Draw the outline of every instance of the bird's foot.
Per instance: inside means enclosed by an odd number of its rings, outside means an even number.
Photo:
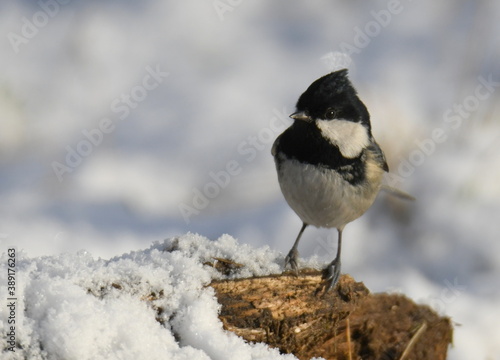
[[[324,290],[325,293],[329,291],[334,288],[336,284],[337,284],[340,277],[341,265],[340,261],[336,258],[323,270],[323,274],[322,274]]]
[[[292,248],[288,254],[285,259],[285,269],[289,264],[290,266],[293,272],[294,271],[296,276],[298,276],[298,251],[294,248]]]

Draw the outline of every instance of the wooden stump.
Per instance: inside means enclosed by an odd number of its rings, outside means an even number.
[[[363,283],[354,281],[349,275],[343,275],[334,291],[324,293],[317,290],[321,288],[321,273],[313,270],[305,270],[297,277],[289,273],[263,277],[212,282],[211,286],[215,289],[218,300],[222,307],[220,317],[226,329],[235,333],[250,342],[263,342],[273,347],[279,348],[282,353],[292,353],[300,359],[309,359],[313,357],[341,360],[392,360],[442,360],[446,359],[447,349],[452,340],[452,328],[450,319],[439,316],[427,306],[417,305],[405,296],[393,294],[371,294]]]

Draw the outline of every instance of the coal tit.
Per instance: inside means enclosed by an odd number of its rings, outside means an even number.
[[[285,268],[288,264],[298,274],[298,253],[297,248],[301,235],[308,225],[329,228],[336,228],[338,232],[338,244],[336,258],[322,271],[326,291],[334,287],[340,277],[342,233],[345,225],[363,215],[372,204],[381,187],[383,174],[389,170],[383,152],[373,137],[371,131],[370,117],[366,106],[362,103],[347,76],[347,69],[333,72],[314,81],[300,97],[296,105],[296,112],[289,116],[294,120],[293,124],[275,140],[272,149],[281,190],[287,202],[300,218],[303,224],[293,246],[285,259]]]

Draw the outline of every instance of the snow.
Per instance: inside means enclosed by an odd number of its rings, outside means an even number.
[[[141,250],[160,240],[191,232],[201,234],[199,247],[184,251],[219,252],[252,264],[249,272],[269,271],[278,255],[244,260],[266,245],[279,253],[287,253],[302,224],[281,196],[270,151],[273,139],[284,129],[298,97],[311,82],[330,71],[348,64],[350,77],[371,114],[374,135],[385,152],[395,185],[418,198],[412,204],[381,194],[371,210],[344,230],[343,269],[375,291],[399,291],[451,317],[457,324],[450,360],[496,359],[500,353],[499,299],[500,249],[498,220],[500,216],[499,95],[500,30],[498,20],[500,5],[494,2],[306,2],[224,1],[231,10],[221,11],[220,1],[200,2],[42,0],[0,3],[1,66],[0,83],[0,254],[15,246],[24,270],[19,272],[19,290],[39,295],[38,303],[19,313],[24,325],[18,329],[25,349],[51,351],[67,359],[65,351],[80,351],[80,356],[94,356],[92,347],[82,349],[75,339],[76,328],[57,329],[67,316],[83,326],[94,329],[81,335],[102,348],[100,354],[120,354],[119,344],[127,344],[130,354],[140,348],[134,337],[158,344],[168,344],[174,356],[218,356],[218,350],[178,324],[187,344],[179,344],[150,315],[150,324],[133,324],[132,316],[153,311],[143,303],[135,303],[122,292],[110,287],[107,299],[92,298],[82,289],[94,286],[114,271],[132,281],[148,269],[159,273],[157,281],[148,276],[153,289],[177,286],[174,279],[181,271],[141,259],[154,253]],[[299,248],[303,260],[321,266],[335,255],[336,232],[308,227]],[[239,245],[216,248],[226,232],[238,240]],[[198,317],[182,312],[195,323],[198,318],[214,318],[215,309],[208,309]],[[173,308],[190,306],[201,311],[191,298]],[[191,214],[180,213],[181,203],[195,209]],[[94,279],[95,285],[73,282],[82,278]],[[55,163],[68,167],[62,174],[54,170]],[[197,273],[204,282],[211,277],[204,270]],[[201,337],[213,330],[199,328]],[[56,347],[60,342],[68,344],[68,350]],[[204,237],[215,240],[212,249]],[[52,340],[56,333],[64,340]]]
[[[280,272],[283,256],[267,247],[253,249],[225,234],[215,242],[194,233],[154,243],[149,249],[129,253],[108,260],[96,259],[87,252],[31,258],[22,252],[16,254],[17,292],[16,336],[19,347],[13,353],[4,349],[2,358],[15,359],[173,359],[296,359],[291,355],[280,355],[277,349],[270,349],[263,344],[249,344],[232,333],[224,331],[218,316],[219,307],[213,289],[205,286],[212,280],[223,278],[213,267],[204,264],[220,257],[229,258],[244,265],[243,271],[232,277],[246,277]],[[3,311],[0,320],[0,348],[7,349],[8,313]],[[6,282],[6,266],[2,266],[1,281]],[[2,286],[1,297],[8,298],[6,288]],[[1,264],[7,264],[7,256],[3,255]]]

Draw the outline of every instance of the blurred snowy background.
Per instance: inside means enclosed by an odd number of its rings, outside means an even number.
[[[392,174],[388,181],[417,197],[417,201],[409,204],[381,193],[374,207],[362,218],[346,227],[342,268],[374,291],[400,291],[452,317],[458,324],[451,359],[500,359],[500,240],[500,66],[500,3],[473,1],[416,2],[412,1],[325,1],[315,2],[215,1],[202,2],[25,0],[0,4],[0,68],[0,239],[2,252],[12,244],[33,256],[52,255],[84,249],[94,256],[106,258],[150,246],[151,242],[193,231],[215,240],[225,232],[248,244],[288,251],[301,225],[281,196],[270,151],[273,139],[284,129],[297,98],[313,80],[335,69],[348,66],[353,83],[371,113],[374,135],[385,151]],[[336,232],[309,228],[299,248],[303,257],[317,256],[326,262],[334,257]]]

